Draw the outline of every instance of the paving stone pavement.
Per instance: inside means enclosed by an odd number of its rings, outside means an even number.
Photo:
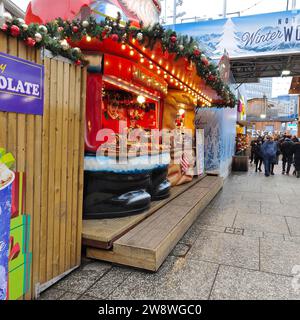
[[[231,299],[241,300],[248,299],[258,299],[277,300],[281,299],[300,300],[300,292],[300,258],[300,180],[292,176],[282,176],[278,166],[276,176],[267,178],[262,174],[255,173],[252,166],[249,172],[232,174],[225,182],[222,190],[183,237],[157,273],[152,273],[85,259],[81,267],[42,294],[40,300],[77,300],[126,299]]]

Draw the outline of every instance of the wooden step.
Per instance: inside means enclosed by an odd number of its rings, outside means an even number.
[[[201,176],[201,177],[193,179],[193,181],[189,183],[179,186],[172,188],[170,197],[166,199],[160,201],[152,202],[150,209],[146,211],[141,214],[122,218],[107,219],[95,220],[83,220],[82,242],[84,246],[93,247],[103,249],[108,249],[112,248],[113,242],[118,239],[131,229],[161,208],[168,203],[196,184],[203,180],[207,176]]]
[[[164,206],[113,243],[113,250],[109,251],[93,248],[87,248],[87,255],[88,257],[153,271],[157,271],[168,255],[201,213],[222,188],[223,184],[223,179],[219,177],[209,176],[204,179]]]

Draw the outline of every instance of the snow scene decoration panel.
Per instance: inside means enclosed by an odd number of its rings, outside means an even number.
[[[203,49],[214,59],[220,59],[226,49],[229,54],[230,58],[252,56],[288,53],[300,50],[300,10],[297,11],[289,11],[232,18],[227,19],[211,20],[192,23],[176,24],[175,29],[178,33],[185,34],[192,36],[201,43]]]

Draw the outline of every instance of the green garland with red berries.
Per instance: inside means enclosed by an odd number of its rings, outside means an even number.
[[[164,52],[173,53],[177,54],[175,59],[184,58],[191,62],[195,63],[198,75],[205,80],[206,84],[215,90],[223,100],[219,105],[214,105],[214,107],[235,107],[237,102],[235,95],[231,92],[230,88],[221,80],[218,68],[203,52],[199,47],[198,43],[191,37],[178,35],[173,30],[166,30],[163,26],[158,23],[152,26],[145,27],[141,21],[139,28],[132,26],[130,21],[125,24],[121,22],[121,18],[120,14],[116,19],[107,18],[98,24],[93,16],[84,21],[78,20],[66,21],[59,18],[44,25],[34,24],[27,25],[23,19],[13,19],[9,13],[4,13],[5,22],[1,28],[2,31],[12,36],[24,41],[27,46],[40,48],[44,47],[49,50],[55,55],[61,55],[73,61],[76,65],[86,64],[84,56],[79,48],[72,48],[69,44],[66,39],[76,42],[81,40],[88,35],[92,38],[96,38],[101,41],[107,38],[111,38],[114,41],[122,43],[129,43],[133,37],[142,45],[152,50],[157,42],[161,43]]]

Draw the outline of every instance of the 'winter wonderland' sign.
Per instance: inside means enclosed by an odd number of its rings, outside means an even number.
[[[280,12],[250,16],[241,17],[226,19],[212,20],[200,22],[181,24],[176,25],[175,29],[178,33],[185,34],[192,36],[201,43],[203,48],[215,59],[220,59],[223,54],[225,49],[228,51],[230,58],[252,56],[288,53],[295,52],[299,52],[300,48],[300,11],[287,11],[285,12]]]

